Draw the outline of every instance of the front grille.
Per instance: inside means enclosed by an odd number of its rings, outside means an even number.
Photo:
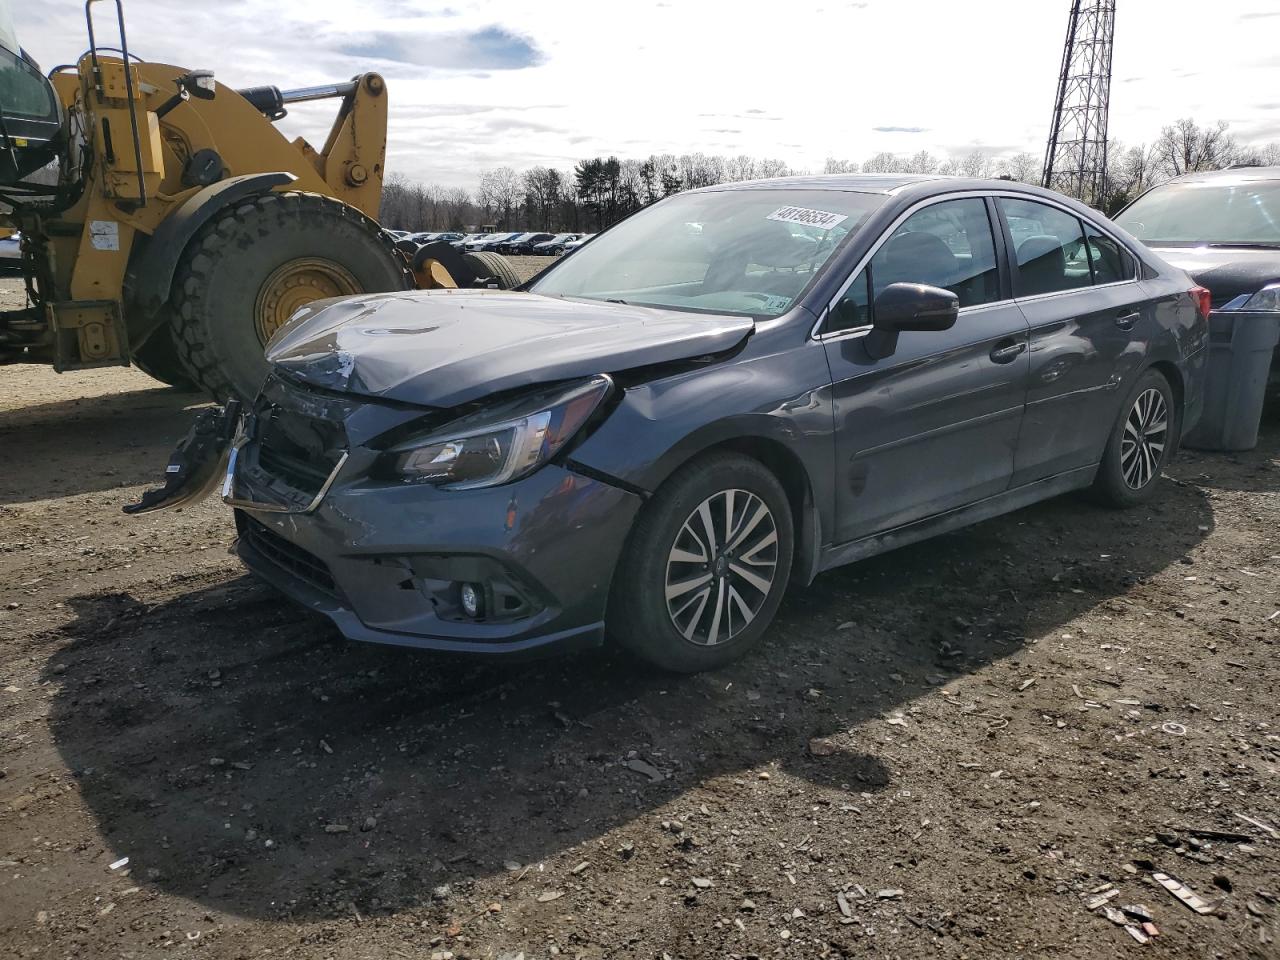
[[[239,510],[235,512],[240,535],[254,552],[267,561],[329,595],[337,596],[336,584],[326,564],[309,552],[284,538]]]
[[[341,424],[314,418],[280,407],[273,406],[259,412],[255,437],[258,463],[264,472],[296,490],[312,495],[318,493],[340,460],[344,448]]]

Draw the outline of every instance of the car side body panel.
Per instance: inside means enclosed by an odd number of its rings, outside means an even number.
[[[732,360],[687,368],[675,374],[624,385],[624,396],[605,422],[570,454],[572,461],[651,494],[681,465],[713,446],[737,441],[775,443],[789,450],[803,470],[825,543],[834,533],[833,456],[834,451],[830,377],[822,345],[803,335],[814,319],[808,314],[763,325]]]

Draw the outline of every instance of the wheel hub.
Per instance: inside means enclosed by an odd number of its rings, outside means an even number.
[[[774,517],[762,499],[747,490],[726,490],[708,497],[687,517],[669,552],[666,571],[666,596],[670,621],[687,641],[700,645],[724,644],[742,632],[754,619],[764,605],[773,586],[778,558],[778,532]]]
[[[1169,418],[1167,405],[1163,394],[1155,388],[1149,388],[1141,393],[1135,402],[1126,420],[1121,441],[1120,460],[1124,482],[1130,489],[1140,490],[1153,480],[1159,471],[1168,437]]]
[[[298,310],[307,304],[320,299],[350,295],[362,292],[360,285],[348,270],[330,260],[318,258],[300,258],[284,263],[270,274],[260,289],[255,306],[255,328],[259,339],[264,346],[281,326]]]

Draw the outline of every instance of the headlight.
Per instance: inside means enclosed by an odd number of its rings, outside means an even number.
[[[1242,294],[1223,306],[1220,310],[1227,311],[1280,312],[1280,283],[1271,283],[1252,295]]]
[[[454,490],[494,486],[528,475],[556,454],[578,433],[612,389],[612,380],[603,374],[572,386],[525,397],[455,421],[431,436],[401,444],[388,452],[394,459],[394,472],[405,480],[430,483]]]

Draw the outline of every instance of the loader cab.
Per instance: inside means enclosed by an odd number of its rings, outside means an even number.
[[[0,186],[11,186],[55,159],[61,128],[61,112],[52,84],[18,43],[8,2],[0,0]]]

